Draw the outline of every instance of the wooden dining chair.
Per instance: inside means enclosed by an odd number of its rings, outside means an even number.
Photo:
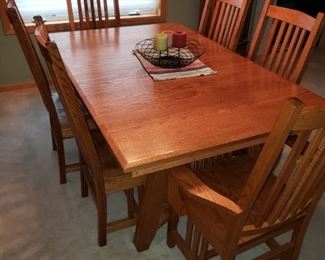
[[[50,121],[52,138],[53,147],[58,153],[59,170],[60,178],[60,183],[63,184],[67,182],[66,175],[71,172],[79,171],[79,163],[73,164],[67,164],[66,162],[64,146],[64,140],[73,138],[72,130],[71,129],[59,97],[57,93],[53,88],[51,89],[47,78],[39,58],[17,7],[14,0],[8,0],[5,9],[7,15],[15,31],[18,40],[20,44],[39,91],[41,95],[44,104],[48,112]]]
[[[69,21],[71,30],[79,29],[83,30],[84,29],[90,29],[105,28],[111,26],[109,14],[108,0],[77,0],[76,2],[77,6],[74,6],[71,0],[67,0],[68,13]],[[114,19],[119,26],[120,21],[119,0],[113,0],[114,8]],[[77,10],[77,18],[74,14],[74,10]]]
[[[97,209],[98,233],[98,242],[101,247],[107,244],[107,232],[111,232],[123,228],[135,225],[136,221],[136,214],[138,207],[134,197],[134,187],[143,186],[146,178],[145,176],[133,178],[131,174],[123,173],[113,157],[110,149],[105,140],[99,131],[91,131],[84,114],[82,106],[72,81],[66,69],[56,43],[49,40],[48,34],[44,25],[38,25],[35,31],[35,35],[38,42],[44,53],[48,53],[44,57],[51,66],[58,82],[58,91],[69,119],[78,145],[81,161],[81,166],[83,189],[83,194],[87,195],[89,189]],[[124,219],[107,223],[107,195],[118,191],[125,191],[127,196],[128,210],[128,216]]]
[[[300,83],[304,70],[309,60],[314,46],[318,39],[324,24],[324,13],[319,13],[316,18],[310,16],[297,10],[277,6],[270,4],[271,0],[266,0],[249,50],[248,58],[255,61],[259,64],[277,74],[296,83]]]
[[[263,243],[271,249],[255,259],[297,259],[302,245],[305,232],[319,200],[325,189],[325,109],[319,110],[305,106],[295,98],[291,98],[284,105],[262,150],[259,154],[250,153],[233,159],[224,161],[196,172],[195,173],[185,166],[170,170],[168,182],[168,199],[172,208],[169,221],[168,232],[168,245],[172,247],[176,244],[180,249],[187,259],[205,259],[218,254],[222,260],[235,259],[236,255]],[[178,215],[187,214],[187,221],[186,234],[184,238],[177,230]],[[297,133],[298,137],[292,149],[286,148],[285,143],[287,138],[293,130]],[[290,236],[289,241],[282,243],[278,242],[275,238],[280,235],[289,232]]]
[[[222,45],[232,50],[236,49],[243,27],[246,18],[250,3],[250,0],[206,0],[205,3],[200,22],[198,32],[204,35]]]

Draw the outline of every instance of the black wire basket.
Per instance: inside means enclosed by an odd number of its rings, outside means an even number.
[[[184,48],[175,48],[171,47],[164,51],[158,51],[154,49],[154,38],[149,38],[151,39],[146,39],[136,44],[136,49],[143,57],[145,59],[152,64],[159,67],[166,68],[179,68],[187,66],[191,64],[201,56],[205,51],[205,47],[198,42],[198,41],[193,39],[187,38],[186,47]]]

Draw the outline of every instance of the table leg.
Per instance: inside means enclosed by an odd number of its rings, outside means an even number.
[[[134,242],[136,249],[140,252],[148,249],[154,237],[159,226],[159,220],[161,213],[163,209],[163,204],[166,196],[167,186],[167,172],[162,171],[152,174],[148,174],[145,186],[143,199],[141,205],[140,211],[138,217],[134,238]]]

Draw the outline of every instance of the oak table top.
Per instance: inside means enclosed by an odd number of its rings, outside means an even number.
[[[180,24],[157,24],[96,30],[56,33],[50,35],[57,43],[67,67],[73,76],[77,90],[88,108],[124,170],[137,175],[164,169],[225,152],[229,146],[230,151],[241,146],[247,146],[252,139],[262,140],[269,131],[282,104],[287,97],[296,96],[308,105],[317,104],[324,104],[324,100],[304,89],[289,82],[244,58],[187,29]],[[199,40],[206,48],[206,53],[200,58],[204,63],[218,72],[216,75],[194,78],[156,82],[151,79],[132,52],[136,43],[163,30],[187,30],[189,37]]]
[[[324,99],[276,75],[179,24],[157,24],[127,27],[57,33],[51,34],[51,38],[57,42],[64,61],[72,77],[77,90],[103,134],[124,171],[132,173],[134,176],[148,174],[136,228],[134,243],[139,252],[148,249],[158,228],[166,192],[168,171],[163,171],[169,168],[264,142],[282,105],[288,97],[296,96],[307,105],[325,107]],[[163,30],[186,31],[190,37],[199,41],[206,47],[206,53],[199,59],[219,73],[209,76],[156,82],[152,80],[132,52],[137,42],[150,37]]]
[[[254,142],[262,142],[269,131],[282,104],[287,97],[296,96],[308,105],[320,104],[324,106],[325,100],[289,82],[246,59],[232,52],[179,24],[157,24],[127,27],[57,33],[51,35],[58,45],[66,65],[73,77],[78,91],[124,170],[135,175],[153,172],[222,153],[246,146]],[[137,42],[150,37],[161,30],[187,31],[189,36],[200,41],[206,48],[206,53],[200,58],[204,63],[218,72],[216,75],[194,78],[155,82],[148,75],[132,52]]]

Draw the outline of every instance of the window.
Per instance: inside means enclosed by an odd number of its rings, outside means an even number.
[[[32,31],[33,29],[32,17],[36,15],[42,15],[47,22],[50,31],[69,30],[69,18],[68,6],[71,5],[72,9],[73,17],[78,17],[78,13],[77,0],[16,0],[16,3],[19,9],[25,23]],[[125,25],[160,22],[165,21],[166,4],[166,0],[118,0],[119,12],[121,17],[120,24]],[[114,0],[107,0],[108,4],[108,13],[113,25],[114,25]],[[2,24],[4,28],[5,33],[11,33],[11,26],[5,16],[1,15]],[[1,0],[1,10],[4,14],[4,5],[6,0]],[[102,4],[104,0],[100,0]]]

